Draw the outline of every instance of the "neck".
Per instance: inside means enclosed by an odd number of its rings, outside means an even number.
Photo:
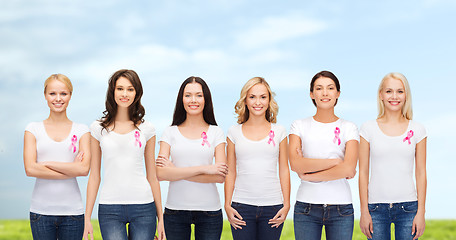
[[[122,122],[131,121],[130,116],[129,118],[128,108],[118,108],[117,111],[115,118],[115,121]]]
[[[245,124],[243,125],[256,125],[269,124],[265,116],[261,116],[249,114],[249,117],[247,121],[243,123]]]
[[[59,113],[53,112],[51,111],[48,118],[46,120],[47,122],[54,123],[66,123],[71,122],[68,118],[65,111]]]
[[[328,123],[333,122],[338,120],[338,118],[334,113],[334,107],[327,109],[323,109],[317,108],[317,112],[316,113],[313,117],[316,121],[324,123]]]
[[[191,115],[187,114],[186,120],[180,125],[189,126],[198,126],[207,125],[207,124],[204,119],[202,112],[201,114],[195,115]]]
[[[385,109],[385,113],[384,114],[381,118],[382,119],[386,122],[391,122],[395,123],[402,122],[406,120],[404,116],[403,116],[401,111],[389,111]]]

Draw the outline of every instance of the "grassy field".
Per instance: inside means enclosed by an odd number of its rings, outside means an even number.
[[[456,240],[456,220],[428,220],[425,233],[420,239],[423,240]],[[29,220],[0,220],[0,240],[27,240],[32,239],[30,229]],[[287,220],[284,226],[281,239],[286,240],[290,240],[294,239],[293,224],[292,220]],[[232,240],[229,223],[225,221],[221,240]],[[366,239],[361,232],[357,221],[356,220],[353,239],[356,240]],[[94,239],[101,239],[97,221],[93,221],[95,235]]]

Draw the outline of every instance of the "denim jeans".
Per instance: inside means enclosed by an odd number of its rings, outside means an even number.
[[[235,229],[231,226],[232,235],[234,240],[279,240],[282,231],[283,225],[282,223],[278,228],[271,228],[272,225],[267,223],[272,219],[283,206],[283,204],[270,206],[257,206],[233,202],[231,205],[242,217],[246,224],[242,229]]]
[[[69,215],[65,216],[45,215],[30,212],[30,222],[33,238],[35,240],[54,240],[58,239],[73,240],[81,240],[83,235],[84,227],[84,215]]]
[[[414,218],[416,215],[418,207],[418,202],[416,201],[411,202],[391,203],[368,204],[368,208],[372,219],[373,225],[373,229],[372,240],[391,240],[391,223],[394,223],[395,227],[395,240],[412,240],[414,236],[410,233],[412,233],[412,226]]]
[[[337,205],[315,204],[306,203],[297,201],[295,205],[294,216],[294,221],[295,239],[302,240],[321,240],[322,228],[325,225],[326,240],[350,240],[352,239],[354,223],[354,210],[352,204]]]
[[[144,204],[99,204],[98,216],[101,234],[103,239],[108,240],[131,240],[154,239],[156,228],[156,207],[154,202],[150,203]],[[128,222],[128,234],[126,228]]]
[[[191,236],[191,224],[195,224],[195,240],[220,240],[223,226],[222,210],[212,211],[202,211],[180,210],[174,210],[165,208],[164,217],[165,232],[166,234],[167,240],[190,240]]]

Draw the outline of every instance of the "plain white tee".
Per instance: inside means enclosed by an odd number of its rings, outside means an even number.
[[[287,137],[287,133],[284,127],[280,125],[271,124],[271,130],[268,136],[262,140],[256,141],[251,140],[245,137],[242,131],[242,125],[236,125],[231,127],[228,131],[227,137],[235,144],[236,166],[236,178],[234,192],[232,202],[236,202],[246,204],[258,206],[268,206],[282,204],[283,200],[282,192],[280,182],[278,175],[279,147],[281,141]]]
[[[323,123],[315,121],[312,117],[307,118],[294,121],[291,126],[290,134],[294,134],[301,138],[303,157],[307,158],[324,159],[333,159],[335,158],[344,159],[346,142],[353,140],[359,141],[358,129],[354,123],[341,119],[331,123]],[[351,192],[347,179],[346,178],[329,181],[311,182],[302,180],[297,193],[297,201],[315,204],[348,204],[352,203]]]
[[[376,120],[372,120],[363,124],[360,130],[360,135],[369,143],[370,151],[370,179],[368,187],[368,203],[392,203],[412,201],[417,201],[417,195],[414,180],[414,171],[416,144],[426,137],[426,129],[420,124],[410,120],[406,132],[398,136],[389,136],[384,134],[379,127]]]
[[[145,121],[139,125],[137,129],[125,134],[121,134],[103,129],[99,121],[94,121],[90,127],[91,133],[94,138],[99,141],[102,153],[103,175],[103,185],[100,193],[99,204],[141,204],[150,203],[154,201],[151,188],[145,174],[145,167],[144,152],[147,141],[155,135],[155,128],[150,122]]]
[[[163,133],[160,141],[165,142],[170,145],[170,159],[175,167],[189,167],[213,164],[215,149],[218,145],[225,142],[224,131],[219,127],[211,124],[206,134],[208,145],[203,138],[197,139],[190,139],[183,136],[180,132],[177,126],[168,126]],[[168,195],[166,204],[166,208],[175,210],[214,211],[221,209],[219,195],[215,183],[201,183],[183,180],[171,181],[169,184]]]
[[[46,179],[36,178],[36,180],[32,196],[30,211],[38,214],[49,215],[80,215],[84,213],[83,205],[78,183],[76,178],[61,179]],[[33,122],[28,124],[25,130],[34,135],[36,140],[36,149],[37,153],[36,158],[37,162],[51,161],[58,162],[73,162],[79,151],[79,141],[82,136],[89,131],[88,126],[73,122],[70,133],[63,141],[57,142],[50,138],[47,134],[43,122]]]

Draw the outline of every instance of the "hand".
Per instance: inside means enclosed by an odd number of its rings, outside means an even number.
[[[276,227],[277,228],[285,221],[290,207],[285,207],[285,206],[281,208],[274,217],[274,218],[269,220],[268,224],[269,224],[273,225],[270,227],[272,228]]]
[[[88,235],[90,235],[90,239],[92,240],[94,239],[93,236],[93,227],[90,221],[91,220],[86,220],[85,223],[83,237],[84,240],[89,240]]]
[[[216,163],[212,165],[210,165],[205,169],[205,173],[208,174],[220,175],[224,177],[227,175],[228,171],[228,166],[224,163]]]
[[[156,160],[155,163],[157,167],[175,167],[173,163],[166,157],[161,155],[159,155]]]
[[[236,229],[242,229],[242,226],[246,226],[246,222],[241,219],[243,219],[242,217],[233,207],[229,206],[225,206],[225,211],[228,218],[228,220],[233,228]]]
[[[414,235],[415,233],[415,238],[414,236],[413,240],[417,239],[423,235],[425,228],[425,219],[424,214],[421,214],[417,213],[413,221],[412,226],[412,233],[410,234]]]
[[[368,213],[364,213],[366,214],[361,214],[360,221],[360,227],[363,234],[369,239],[373,238],[372,237],[373,229],[373,225],[371,215]]]
[[[160,240],[165,240],[166,238],[164,227],[163,219],[162,221],[158,221],[157,230],[158,237],[153,238],[155,239]]]
[[[84,152],[79,152],[76,157],[75,156],[74,162],[82,162],[84,154]]]

